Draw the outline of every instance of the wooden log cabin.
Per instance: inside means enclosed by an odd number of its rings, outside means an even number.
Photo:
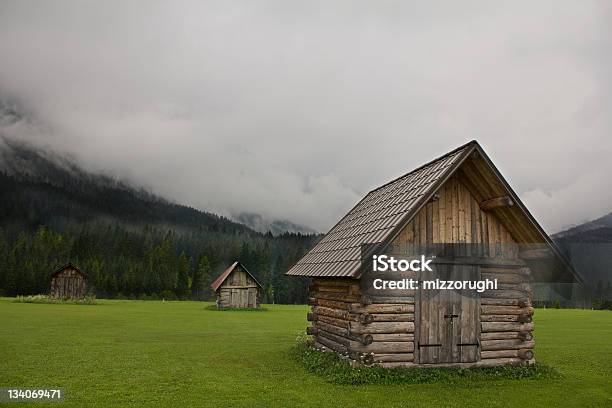
[[[548,236],[528,211],[477,142],[473,141],[370,192],[332,228],[316,246],[288,271],[286,275],[311,277],[310,302],[312,309],[306,318],[313,323],[307,330],[317,347],[336,352],[356,364],[378,364],[385,367],[408,366],[443,366],[480,367],[534,362],[533,309],[531,302],[531,281],[582,281]],[[430,278],[449,280],[497,280],[498,288],[484,291],[407,289],[401,290],[376,290],[372,288],[373,277],[388,279],[414,279],[421,282]],[[431,260],[434,272],[371,272],[372,254],[395,254],[406,259],[424,254]]]
[[[78,268],[72,264],[68,263],[55,271],[52,276],[51,282],[50,297],[64,299],[62,298],[80,299],[84,298],[86,293],[86,278],[84,273]]]
[[[262,286],[257,280],[241,263],[236,261],[231,265],[218,277],[212,282],[211,287],[216,295],[217,308],[259,308],[259,300],[261,296]]]

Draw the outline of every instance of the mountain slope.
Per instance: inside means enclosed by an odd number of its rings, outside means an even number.
[[[571,228],[553,235],[553,239],[560,241],[585,242],[612,242],[612,213],[611,213],[597,219]]]
[[[68,158],[7,139],[0,146],[0,199],[3,204],[0,208],[0,224],[8,222],[22,222],[22,227],[35,226],[63,220],[68,221],[83,222],[95,217],[101,217],[129,224],[156,224],[169,226],[241,233],[255,233],[248,228],[226,218],[169,202],[142,189],[136,188],[107,176],[87,172]]]
[[[270,220],[258,214],[244,212],[235,217],[235,220],[247,226],[256,231],[265,233],[269,231],[276,235],[288,232],[307,234],[316,234],[317,232],[313,229],[284,220]]]
[[[585,279],[585,283],[589,286],[594,286],[612,281],[612,212],[600,218],[571,228],[553,235],[553,238],[565,253],[575,267]]]

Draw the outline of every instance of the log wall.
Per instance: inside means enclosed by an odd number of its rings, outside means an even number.
[[[505,359],[510,363],[521,362],[534,362],[534,347],[532,318],[534,311],[531,302],[532,295],[529,283],[530,268],[522,267],[481,267],[481,273],[482,279],[497,279],[503,289],[486,292],[481,296],[481,325],[481,361]]]
[[[312,324],[306,332],[313,335],[316,346],[332,350],[358,363],[368,365],[376,363],[386,366],[412,364],[414,360],[414,298],[404,299],[404,303],[366,304],[360,295],[359,280],[318,278],[314,279],[311,289],[311,298],[312,312],[307,315]]]

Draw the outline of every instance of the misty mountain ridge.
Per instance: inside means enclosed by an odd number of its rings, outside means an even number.
[[[612,212],[599,218],[567,229],[551,236],[557,241],[580,242],[591,242],[595,243],[600,242],[612,242]]]
[[[254,230],[262,233],[271,232],[275,235],[281,234],[285,232],[289,232],[305,234],[317,234],[317,231],[308,227],[296,224],[286,220],[272,220],[259,214],[244,212],[232,217],[238,222],[246,225]]]
[[[565,253],[576,270],[580,272],[584,279],[587,286],[595,286],[608,282],[612,282],[612,270],[609,269],[612,264],[612,212],[595,220],[578,225],[556,234],[552,236],[564,253]]]
[[[0,126],[9,126],[18,122],[24,120],[24,116],[20,113],[21,109],[17,105],[16,103],[10,103],[6,100],[4,98],[0,98]]]
[[[83,169],[75,158],[10,139],[3,136],[0,140],[0,194],[11,194],[13,198],[24,202],[14,208],[21,207],[22,211],[11,214],[18,220],[24,217],[35,218],[25,222],[29,224],[38,222],[42,225],[48,224],[50,219],[61,218],[75,218],[77,222],[89,220],[93,217],[103,219],[112,219],[128,224],[144,223],[183,228],[200,228],[204,226],[219,230],[229,229],[238,232],[272,233],[278,235],[288,232],[292,233],[311,234],[316,232],[312,229],[294,224],[288,221],[267,219],[260,215],[251,213],[244,213],[232,219],[174,203],[143,188],[105,174],[95,174]],[[60,200],[61,204],[55,205],[55,209],[43,209],[34,203],[43,201],[56,202]],[[6,123],[7,114],[2,115]],[[54,198],[46,201],[45,196]],[[5,114],[7,108],[2,107]]]

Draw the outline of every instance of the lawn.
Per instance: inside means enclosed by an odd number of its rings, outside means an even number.
[[[206,304],[193,302],[119,301],[98,301],[98,305],[40,304],[13,303],[11,299],[0,299],[0,387],[63,387],[66,394],[63,407],[115,406],[154,407],[384,407],[470,407],[540,406],[587,407],[612,406],[612,312],[576,310],[537,310],[535,316],[536,359],[556,368],[564,377],[552,380],[500,380],[460,384],[380,385],[353,386],[331,384],[307,372],[289,356],[288,350],[305,327],[307,306],[266,305],[268,310],[262,312],[205,310]]]

